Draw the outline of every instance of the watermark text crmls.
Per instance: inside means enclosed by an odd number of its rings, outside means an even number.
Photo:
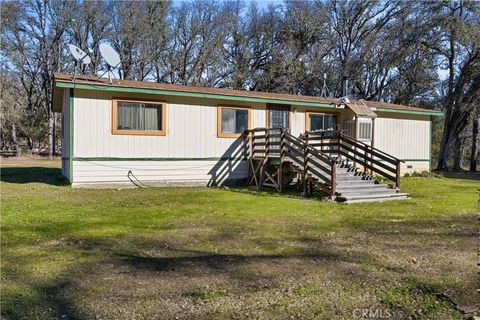
[[[356,308],[358,309],[354,309],[352,314],[355,319],[384,319],[399,318],[403,318],[403,314],[404,315],[402,311],[396,311],[386,308]]]

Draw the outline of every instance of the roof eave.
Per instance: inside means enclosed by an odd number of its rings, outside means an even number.
[[[139,88],[124,86],[113,86],[78,83],[74,83],[69,81],[55,80],[55,87],[66,88],[70,88],[105,91],[116,92],[121,92],[138,93],[162,95],[181,96],[202,98],[211,99],[216,99],[240,101],[250,102],[271,103],[285,104],[303,106],[307,106],[327,108],[335,108],[335,103],[321,103],[317,102],[301,101],[278,99],[271,98],[251,97],[232,95],[209,93],[203,93],[184,91],[161,89]]]
[[[75,83],[71,81],[60,79],[55,79],[55,87],[62,88],[72,88],[90,90],[117,92],[140,93],[146,94],[179,96],[203,98],[206,99],[216,99],[248,102],[269,103],[286,104],[290,105],[325,108],[335,108],[335,103],[325,103],[306,101],[256,97],[250,97],[235,95],[207,93],[163,89],[141,88],[115,85],[115,86],[95,84],[79,83]],[[395,109],[376,107],[371,109],[375,111],[397,113],[416,114],[420,115],[443,116],[443,112],[426,110],[426,111]]]
[[[443,112],[439,111],[428,110],[424,111],[411,110],[397,109],[392,109],[377,107],[373,110],[381,112],[383,112],[397,113],[412,114],[424,115],[437,116],[443,116],[444,114]]]

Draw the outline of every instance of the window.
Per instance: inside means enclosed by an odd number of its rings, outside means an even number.
[[[345,119],[344,124],[345,133],[351,137],[360,140],[371,140],[372,132],[372,125],[371,121],[367,122],[364,120],[360,120],[358,123],[358,131],[356,134],[355,129],[355,120],[346,120]]]
[[[113,99],[112,126],[112,134],[139,135],[166,135],[166,107],[164,102],[144,101],[123,100]]]
[[[370,140],[371,138],[371,129],[372,125],[371,122],[359,122],[358,125],[359,125],[358,136],[358,140]]]
[[[269,105],[267,109],[267,124],[269,128],[284,128],[289,129],[289,113],[290,108],[287,106],[281,106]]]
[[[239,137],[246,130],[250,128],[250,109],[243,107],[218,107],[217,116],[218,116],[217,123],[217,133],[218,137],[223,137],[230,138]]]
[[[347,134],[349,136],[353,138],[355,138],[356,134],[355,133],[355,120],[344,120],[343,128],[346,135]]]
[[[307,112],[307,127],[308,131],[325,130],[334,130],[336,129],[337,119],[337,115],[331,114],[327,114],[311,113]]]

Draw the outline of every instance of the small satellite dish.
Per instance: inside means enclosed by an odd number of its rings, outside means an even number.
[[[99,50],[101,55],[105,61],[107,63],[108,67],[107,71],[100,76],[100,77],[104,75],[106,73],[108,73],[110,83],[112,83],[112,77],[113,73],[112,69],[115,69],[121,66],[121,60],[119,55],[110,45],[105,43],[101,43],[99,46]]]
[[[108,65],[113,68],[117,68],[120,64],[121,62],[119,54],[109,45],[104,43],[103,43],[99,45],[99,49],[100,53]]]
[[[68,46],[71,54],[76,61],[82,64],[87,65],[91,63],[91,59],[89,55],[84,51],[78,47],[72,44],[69,44]]]

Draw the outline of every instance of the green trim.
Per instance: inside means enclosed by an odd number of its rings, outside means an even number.
[[[74,96],[74,89],[70,87],[69,102],[69,181],[72,185],[73,181],[73,163],[72,159],[74,159],[74,154],[73,150],[74,146]]]
[[[185,91],[181,91],[161,89],[138,88],[122,86],[113,86],[89,84],[78,84],[70,82],[64,82],[57,80],[54,86],[61,88],[70,88],[116,92],[139,93],[147,94],[164,95],[178,96],[193,97],[211,99],[218,99],[248,102],[274,103],[303,106],[309,106],[325,108],[335,108],[332,103],[322,103],[303,101],[287,100],[283,99],[261,98],[209,93],[200,93]],[[420,111],[396,109],[375,108],[376,111],[396,113],[414,114],[438,116],[442,116],[445,114],[440,111]]]
[[[414,114],[426,115],[435,116],[443,116],[444,114],[443,112],[439,111],[419,111],[409,110],[395,109],[375,108],[374,111],[386,112],[395,113]]]
[[[75,157],[73,161],[216,161],[223,160],[221,161],[232,160],[247,160],[247,158],[243,157],[234,158],[230,157],[221,157],[199,158],[142,158],[127,158],[117,157],[119,158],[113,157]]]
[[[332,104],[326,103],[306,102],[290,100],[265,98],[248,97],[231,95],[206,93],[199,93],[184,91],[180,91],[160,89],[152,89],[112,86],[88,84],[79,84],[68,82],[61,82],[57,80],[55,84],[56,87],[65,88],[70,88],[105,91],[116,92],[138,93],[162,95],[181,96],[202,98],[211,99],[218,99],[239,101],[248,102],[273,103],[282,104],[328,108],[335,108]]]
[[[431,171],[432,165],[432,132],[433,128],[432,119],[430,119],[429,124],[429,171]]]

